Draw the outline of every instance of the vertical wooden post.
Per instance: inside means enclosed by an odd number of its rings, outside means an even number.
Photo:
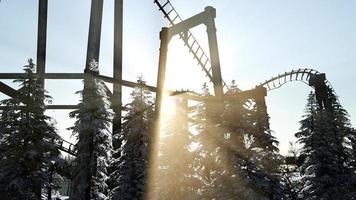
[[[87,69],[89,69],[90,63],[94,60],[99,63],[100,47],[101,30],[102,18],[103,4],[103,0],[92,0],[91,5],[90,22],[89,26],[88,45],[87,50],[86,65],[85,72],[91,72]],[[90,156],[89,165],[90,167],[88,175],[87,183],[88,183],[85,194],[85,199],[91,199],[91,188],[92,176],[96,173],[97,161],[97,157],[93,154],[94,148],[94,135],[90,135],[90,143],[88,148]],[[84,87],[86,87],[86,82],[93,78],[92,73],[90,73],[85,75],[84,80]],[[83,99],[84,102],[87,99]]]
[[[103,7],[103,0],[92,0],[91,3],[90,19],[87,50],[84,81],[84,89],[86,89],[88,82],[93,81],[95,72],[90,70],[90,63],[94,60],[99,63],[100,44],[101,32],[102,17]],[[84,138],[90,141],[88,146],[81,150],[90,155],[89,159],[83,160],[83,159],[78,162],[84,162],[88,166],[87,170],[86,177],[79,177],[76,173],[72,177],[73,182],[71,192],[70,199],[75,199],[80,196],[82,200],[83,199],[91,199],[92,176],[96,173],[97,161],[97,156],[93,153],[94,149],[94,133],[90,133],[89,138]],[[78,189],[78,184],[83,181],[86,183],[86,188]],[[82,134],[79,133],[79,140],[84,139]],[[87,97],[83,95],[83,101],[87,101]],[[79,194],[78,191],[85,191],[84,194]],[[81,152],[78,152],[79,155]]]
[[[216,31],[215,22],[216,12],[215,8],[209,6],[205,8],[205,11],[208,12],[211,17],[208,18],[206,22],[208,39],[209,45],[210,56],[211,62],[213,79],[214,91],[216,97],[220,100],[222,100],[223,94],[222,78],[221,73],[219,54],[218,47]]]
[[[115,0],[114,15],[114,54],[113,79],[122,81],[122,54],[123,32],[123,0]],[[113,128],[112,133],[115,134],[120,133],[121,129],[121,123],[122,101],[122,86],[117,81],[113,83],[113,88],[112,105],[114,113],[113,124]],[[113,146],[115,150],[121,146],[121,141],[113,141]]]
[[[91,8],[90,21],[89,27],[88,44],[87,48],[86,65],[86,69],[90,68],[89,67],[90,62],[93,60],[97,61],[99,63],[100,40],[101,34],[102,15],[103,7],[103,0],[92,0],[91,4]]]
[[[255,96],[254,98],[256,103],[258,115],[257,116],[257,125],[260,130],[260,131],[264,130],[264,127],[268,129],[268,131],[270,127],[269,124],[268,116],[266,102],[265,103],[265,98],[267,95],[267,89],[262,86],[257,86],[255,89]]]
[[[48,4],[48,0],[39,0],[38,15],[38,25],[37,46],[37,68],[36,70],[39,77],[38,78],[40,84],[42,88],[43,90],[44,88],[45,81],[44,78],[45,71],[46,57],[46,49],[47,29],[47,22]]]
[[[38,81],[42,89],[44,96],[45,81],[44,77],[45,71],[46,53],[46,49],[47,27],[47,22],[48,4],[48,0],[39,0],[38,13],[38,23],[37,44],[37,64],[36,71],[38,75]],[[36,185],[35,187],[35,191],[37,198],[41,199],[41,191],[42,185]],[[47,188],[48,195],[52,194],[51,193],[51,187]],[[49,199],[52,196],[48,196]]]
[[[161,42],[160,47],[159,64],[158,71],[157,84],[156,99],[155,108],[156,116],[159,117],[161,109],[163,95],[165,79],[166,65],[168,48],[169,38],[168,32],[168,28],[164,27],[161,31],[160,34],[160,38]],[[157,120],[159,120],[158,117]]]
[[[160,122],[161,110],[164,88],[165,78],[166,66],[169,38],[168,27],[163,27],[160,33],[160,41],[161,39],[160,48],[159,60],[158,73],[156,90],[155,111],[155,123],[152,129],[149,140],[148,146],[149,152],[148,169],[147,171],[149,172],[147,178],[145,182],[145,199],[153,199],[153,194],[152,185],[154,185],[153,181],[154,175],[153,170],[154,172],[156,168],[158,152],[156,143],[159,136],[160,128]]]

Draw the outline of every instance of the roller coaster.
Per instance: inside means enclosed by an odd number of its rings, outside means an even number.
[[[156,100],[155,107],[157,111],[161,108],[162,96],[165,91],[170,95],[175,95],[180,94],[179,97],[191,100],[200,101],[202,97],[199,93],[188,91],[170,91],[163,88],[164,82],[168,45],[170,39],[176,35],[181,39],[205,75],[214,86],[215,96],[221,100],[224,98],[224,89],[226,92],[229,88],[221,76],[220,65],[216,36],[215,17],[215,9],[211,7],[206,7],[204,11],[192,17],[185,20],[179,15],[177,11],[169,0],[154,0],[154,2],[169,24],[169,27],[163,27],[160,35],[161,43],[157,82],[157,86],[144,85],[149,90],[156,93]],[[266,107],[264,99],[268,91],[277,89],[289,82],[299,81],[308,85],[314,89],[319,107],[319,109],[329,109],[331,105],[327,94],[331,92],[335,93],[331,84],[326,78],[325,74],[312,69],[306,69],[293,70],[273,77],[261,83],[256,85],[256,87],[249,90],[238,92],[239,96],[261,104],[260,106]],[[123,108],[121,105],[121,86],[132,87],[141,86],[137,83],[122,79],[122,46],[122,18],[123,0],[115,0],[114,54],[114,67],[113,65],[114,76],[110,77],[94,74],[95,77],[103,80],[104,82],[113,84],[114,88],[113,92],[108,91],[113,98],[113,109],[117,119],[121,119],[121,112]],[[44,87],[44,79],[83,79],[86,72],[82,73],[45,73],[46,40],[47,22],[47,12],[48,4],[47,0],[39,0],[39,14],[37,54],[37,75],[39,79],[43,81],[42,86]],[[87,53],[87,65],[89,60],[99,58],[100,41],[103,0],[92,0],[90,18],[89,35]],[[203,23],[207,28],[210,56],[205,52],[190,29]],[[63,151],[74,156],[76,155],[74,144],[63,139],[59,139],[53,144]],[[0,92],[12,97],[21,99],[16,90],[0,81]],[[0,73],[0,79],[14,79],[24,77],[24,73]],[[77,105],[48,105],[47,109],[76,109]],[[121,120],[114,120],[113,125],[115,131],[121,128]]]

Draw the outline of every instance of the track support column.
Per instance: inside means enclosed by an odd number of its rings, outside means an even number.
[[[158,118],[160,115],[161,107],[162,103],[163,95],[165,80],[166,65],[168,49],[169,37],[168,32],[168,28],[164,27],[163,27],[160,33],[160,38],[161,42],[160,47],[159,64],[158,69],[157,86],[156,97],[155,109],[156,115]]]
[[[38,78],[40,84],[43,90],[44,90],[45,86],[45,81],[44,77],[45,73],[46,55],[46,51],[47,31],[47,25],[48,5],[48,0],[39,0],[38,15],[38,25],[37,46],[37,68],[36,70],[39,77]]]
[[[169,38],[168,27],[163,27],[160,33],[160,39],[161,41],[160,45],[160,49],[158,69],[157,86],[155,104],[155,120],[153,128],[152,126],[152,131],[150,135],[148,146],[149,152],[148,169],[149,173],[145,182],[145,199],[153,199],[153,195],[152,186],[154,184],[153,180],[154,176],[152,172],[156,170],[157,164],[157,158],[158,154],[157,145],[157,141],[159,137],[160,127],[160,123],[161,109],[163,97],[164,88],[165,80],[166,65],[168,49]]]
[[[113,78],[116,80],[122,81],[122,60],[123,62],[122,54],[123,32],[123,0],[115,0],[114,15],[114,59],[113,74]],[[113,82],[113,95],[111,100],[112,106],[114,113],[112,134],[120,134],[122,126],[121,122],[122,114],[121,116],[122,108],[122,85],[117,82]],[[121,145],[121,141],[113,141],[113,145],[114,149],[118,149]]]
[[[206,22],[208,39],[211,63],[213,79],[214,91],[216,97],[221,100],[223,97],[223,92],[222,79],[221,72],[219,55],[217,39],[215,21],[216,13],[216,9],[210,6],[205,8],[205,12],[207,12],[210,17],[209,18],[208,17]]]
[[[258,115],[257,118],[257,125],[258,127],[261,131],[264,130],[264,127],[268,129],[270,128],[269,123],[266,103],[265,98],[267,95],[267,89],[262,86],[257,86],[255,89],[255,95],[254,99],[256,103]]]
[[[88,82],[93,80],[97,75],[98,77],[98,72],[90,70],[90,65],[93,60],[99,63],[100,46],[101,30],[102,20],[103,4],[103,0],[92,0],[91,2],[90,19],[89,26],[88,43],[87,48],[86,63],[84,71],[84,88],[87,88]],[[79,162],[85,162],[84,164],[88,166],[86,170],[86,177],[78,177],[78,174],[73,174],[72,179],[73,182],[70,197],[70,199],[74,199],[80,196],[84,199],[90,199],[91,195],[92,179],[93,174],[95,174],[97,165],[97,156],[93,153],[94,149],[94,137],[93,133],[87,137],[90,137],[85,139],[89,140],[90,142],[88,146],[80,151],[78,149],[78,155],[84,152],[89,154],[91,156],[85,160],[79,160]],[[79,194],[78,183],[83,181],[87,184],[85,190],[84,194]],[[79,141],[85,138],[79,132]],[[85,95],[83,101],[87,101]]]
[[[85,68],[88,69],[90,64],[92,60],[94,60],[99,63],[100,45],[101,30],[102,18],[103,4],[103,0],[92,0],[91,3],[91,7],[90,20],[89,29],[88,42],[87,49],[86,64]]]
[[[38,81],[42,89],[42,95],[44,95],[45,83],[44,75],[45,75],[46,52],[47,28],[47,24],[48,6],[48,0],[39,0],[38,13],[38,23],[37,44],[37,63],[36,71],[38,75]],[[42,185],[36,185],[35,191],[37,198],[41,198],[41,190]],[[48,194],[50,194],[52,189],[53,188],[49,187],[47,189]],[[48,196],[48,199],[52,197]]]

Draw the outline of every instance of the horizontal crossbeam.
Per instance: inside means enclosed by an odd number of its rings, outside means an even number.
[[[140,83],[123,80],[117,80],[111,77],[102,75],[94,75],[95,77],[100,79],[108,83],[117,83],[130,88],[139,87],[144,87],[148,90],[152,92],[156,92],[156,87]],[[203,101],[207,99],[203,97],[200,94],[192,92],[165,90],[165,94],[168,96],[178,96],[181,98],[187,99],[195,101]],[[45,79],[84,79],[84,73],[45,73]],[[261,88],[257,89],[245,90],[247,91],[242,91],[234,95],[236,97],[242,99],[254,99],[257,93],[261,93]],[[26,73],[0,73],[0,79],[17,79],[26,78]],[[17,91],[9,86],[8,86],[0,81],[0,91],[9,96],[15,98],[13,97],[17,95]],[[77,105],[48,105],[46,109],[78,109]],[[266,93],[262,92],[264,96],[266,96]]]
[[[14,89],[11,87],[0,81],[0,92],[1,92],[8,96],[12,98],[18,98],[19,96],[18,92]]]
[[[140,83],[123,80],[117,80],[111,77],[102,75],[94,75],[95,77],[100,79],[108,83],[117,83],[123,86],[132,88],[139,87],[144,87],[148,90],[152,92],[156,92],[156,87]],[[74,79],[72,80],[79,79],[84,79],[84,73],[46,73],[44,75],[45,79]],[[179,96],[179,97],[197,101],[201,101],[203,99],[199,95],[191,93],[183,92],[179,92],[171,90],[165,90],[166,95],[171,96]],[[0,79],[17,79],[26,78],[26,73],[0,73]],[[5,84],[1,84],[3,82],[0,82],[0,88],[0,92],[4,91],[3,93],[9,95],[7,96],[13,97],[16,95],[17,91],[9,86]],[[47,109],[77,109],[77,105],[48,105]]]
[[[183,32],[187,32],[190,29],[201,24],[205,24],[208,18],[215,18],[216,13],[215,15],[214,9],[212,9],[209,7],[207,8],[209,8],[202,12],[183,21],[176,24],[168,29],[168,34],[169,38],[173,37],[175,35]]]
[[[84,79],[84,73],[46,73],[44,76],[45,79]],[[142,84],[134,82],[123,80],[115,80],[114,78],[106,76],[100,75],[93,75],[96,77],[103,80],[104,81],[110,83],[118,83],[124,86],[133,88],[136,87],[140,87],[143,85]],[[26,78],[26,74],[24,73],[0,73],[0,79],[17,79]],[[156,88],[154,86],[144,85],[148,90],[152,92],[156,92]]]

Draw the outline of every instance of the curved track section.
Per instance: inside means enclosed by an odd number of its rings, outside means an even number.
[[[279,74],[276,76],[264,82],[259,84],[259,86],[263,86],[264,87],[269,91],[277,89],[281,87],[285,84],[289,82],[298,81],[302,82],[310,86],[310,78],[316,75],[320,75],[323,73],[321,73],[316,70],[312,69],[305,68],[303,69],[293,70],[289,72],[285,72],[284,74]],[[330,82],[326,79],[325,78],[325,83],[327,87],[331,89],[334,94],[336,94]]]

